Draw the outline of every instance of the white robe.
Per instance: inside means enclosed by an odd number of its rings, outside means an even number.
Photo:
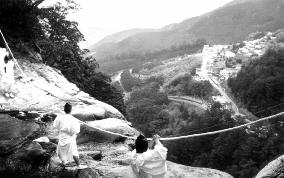
[[[134,172],[139,172],[139,176],[144,178],[157,178],[164,177],[165,174],[167,170],[166,162],[167,154],[167,148],[166,148],[161,144],[156,144],[153,150],[149,150],[149,149],[145,152],[140,154],[135,152],[137,150],[133,150],[131,154],[133,168],[136,169]]]
[[[9,60],[7,64],[4,61],[4,59],[8,54],[5,48],[0,48],[0,72],[1,76],[0,85],[1,90],[3,90],[7,92],[11,92],[12,88],[12,84],[13,85],[15,80],[14,79],[14,67],[15,63],[11,60]]]
[[[80,124],[78,120],[71,115],[69,114],[63,114],[65,115],[60,115],[55,118],[53,127],[59,131],[59,136],[58,134],[59,141],[57,147],[57,154],[62,161],[66,163],[68,162],[72,162],[73,160],[73,156],[79,156],[77,148],[76,140],[76,136],[80,131]]]
[[[14,75],[14,67],[15,63],[13,61],[9,60],[7,64],[5,63],[2,64],[1,69],[1,79],[0,86],[1,84],[1,89],[6,92],[14,92],[15,88],[14,90],[13,86],[15,82]]]

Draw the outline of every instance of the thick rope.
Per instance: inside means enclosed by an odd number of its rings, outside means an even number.
[[[171,137],[160,138],[160,140],[166,141],[173,140],[177,140],[187,138],[199,137],[204,136],[218,134],[218,133],[222,133],[235,130],[238,129],[254,124],[267,120],[278,117],[279,116],[284,115],[284,112],[280,112],[280,113],[263,118],[262,118],[258,120],[254,121],[241,125],[226,129],[209,132],[202,133],[196,134],[187,135],[183,136]],[[136,139],[136,137],[132,137],[117,133],[111,132],[112,131],[107,131],[97,127],[92,126],[85,122],[81,121],[81,123],[89,126],[102,132],[110,134],[115,136],[119,136],[125,138],[132,139]],[[147,140],[152,140],[152,138],[147,138]]]
[[[9,52],[12,57],[12,58],[15,63],[17,67],[20,71],[22,73],[23,77],[27,77],[26,76],[21,68],[18,63],[16,59],[15,59],[13,54],[10,48],[9,47],[9,46],[6,40],[5,39],[5,38],[0,28],[0,32],[6,47],[7,48]]]
[[[95,129],[100,131],[111,135],[118,136],[129,139],[136,139],[136,137],[127,136],[122,134],[117,133],[109,131],[96,127],[93,126],[85,122],[81,121],[79,122]]]

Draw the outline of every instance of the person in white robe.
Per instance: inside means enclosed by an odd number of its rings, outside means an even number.
[[[136,139],[135,145],[136,149],[133,150],[130,155],[130,158],[126,159],[121,162],[132,165],[132,169],[137,178],[164,178],[167,171],[166,159],[167,157],[167,150],[160,141],[158,135],[154,135],[152,140],[149,145],[150,148],[154,145],[153,149],[149,149],[148,147],[148,143],[145,137],[141,135]]]
[[[15,89],[14,86],[13,88],[15,82],[14,75],[14,69],[15,63],[10,59],[8,58],[9,54],[5,48],[1,48],[0,51],[0,61],[1,59],[0,66],[1,79],[0,86],[1,84],[1,89],[6,97],[9,97],[14,98],[15,96],[13,93]]]
[[[76,139],[77,135],[80,131],[80,124],[78,120],[74,117],[71,115],[72,107],[70,104],[66,103],[64,107],[65,114],[57,116],[55,120],[53,125],[55,129],[59,132],[58,136],[59,142],[58,140],[57,150],[57,154],[60,159],[61,160],[63,165],[65,165],[70,162],[74,160],[78,167],[79,168],[83,168],[87,167],[85,165],[81,165],[79,159],[79,155],[77,147]]]

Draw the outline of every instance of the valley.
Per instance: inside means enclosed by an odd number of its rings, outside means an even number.
[[[281,30],[274,32],[267,32],[259,36],[258,33],[252,34],[252,38],[242,42],[229,45],[204,45],[203,49],[199,52],[194,54],[186,54],[157,62],[148,62],[134,68],[128,69],[118,73],[121,77],[121,85],[127,83],[127,96],[125,100],[128,116],[128,120],[133,123],[134,127],[138,128],[147,136],[157,133],[163,136],[177,136],[214,131],[240,125],[261,118],[252,110],[248,110],[233,93],[228,82],[237,78],[248,65],[252,65],[254,60],[256,61],[264,55],[271,46],[282,46],[279,42]],[[269,123],[262,125],[249,127],[230,133],[226,136],[221,134],[207,138],[202,138],[165,143],[172,153],[168,156],[170,160],[184,164],[188,164],[187,160],[191,160],[189,165],[202,166],[209,166],[218,169],[224,170],[237,177],[243,177],[237,173],[225,167],[228,165],[237,166],[229,160],[221,166],[218,162],[211,160],[210,165],[205,162],[207,156],[213,157],[217,148],[213,145],[219,143],[220,139],[228,139],[224,142],[229,145],[218,146],[224,149],[233,150],[237,155],[243,144],[248,144],[249,138],[262,142],[266,144],[264,140],[260,141],[262,133],[266,135],[267,140],[270,136],[266,132],[272,125]],[[228,152],[224,152],[225,159],[232,159]],[[251,175],[256,174],[246,172],[245,175]],[[184,154],[185,158],[181,159],[180,154]],[[261,162],[257,162],[254,166],[261,165]],[[236,144],[231,145],[233,140],[236,140]],[[260,152],[265,152],[260,146]],[[238,134],[241,134],[240,138],[236,138]],[[182,146],[186,144],[189,148]],[[201,147],[206,147],[198,151]],[[209,151],[209,156],[205,153]],[[251,172],[251,167],[247,169]]]

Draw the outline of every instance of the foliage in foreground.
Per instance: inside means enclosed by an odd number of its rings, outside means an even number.
[[[125,110],[122,93],[110,84],[110,78],[104,74],[96,71],[99,66],[95,59],[91,57],[86,58],[82,57],[86,54],[87,50],[82,50],[77,44],[85,38],[77,28],[78,23],[66,19],[66,16],[70,13],[78,9],[78,5],[72,0],[61,1],[51,6],[47,6],[39,7],[45,0],[0,0],[0,27],[12,48],[17,51],[22,51],[22,48],[29,48],[41,54],[43,62],[62,71],[63,75],[70,81],[76,84],[82,90],[88,93],[92,96],[96,98],[112,105],[125,114]]]

